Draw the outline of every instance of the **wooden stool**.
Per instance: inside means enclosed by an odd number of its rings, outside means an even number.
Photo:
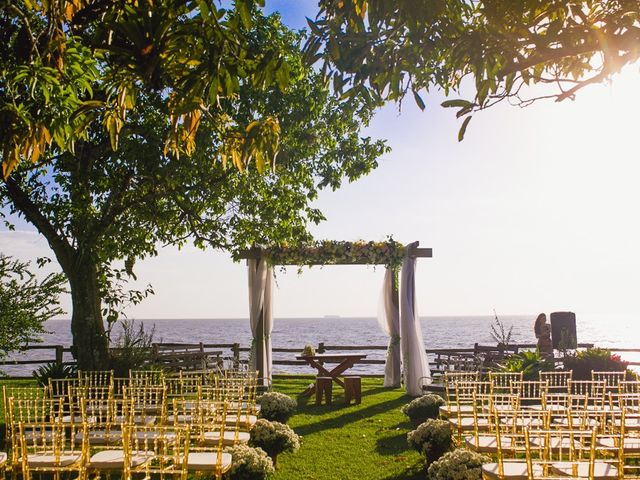
[[[361,403],[361,376],[344,376],[345,396],[345,400],[347,404],[350,404],[353,399],[357,405]]]
[[[316,379],[316,405],[321,405],[323,396],[325,397],[325,403],[329,406],[332,402],[332,389],[333,379],[330,377],[322,377],[318,376]]]

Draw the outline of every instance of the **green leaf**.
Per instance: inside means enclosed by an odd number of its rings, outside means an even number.
[[[420,95],[414,90],[413,93],[416,103],[421,110],[424,110],[426,106]]]
[[[441,106],[446,108],[455,107],[463,107],[461,108],[471,107],[474,105],[473,102],[470,102],[466,100],[460,99],[455,99],[451,100],[447,100],[441,103]]]
[[[467,117],[466,117],[459,131],[458,136],[458,141],[461,142],[464,138],[466,131],[468,125],[472,117],[473,116],[469,116]]]

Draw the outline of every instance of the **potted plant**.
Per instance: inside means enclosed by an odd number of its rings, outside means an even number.
[[[628,362],[623,361],[619,355],[612,354],[610,350],[599,348],[591,348],[580,351],[567,355],[564,359],[564,369],[573,371],[572,376],[574,380],[591,380],[591,371],[627,371],[627,378],[632,379],[633,373],[628,370]]]
[[[416,429],[408,433],[407,438],[409,446],[420,452],[425,456],[426,464],[428,466],[433,462],[440,458],[444,453],[450,450],[453,442],[453,430],[451,425],[447,420],[429,419],[423,423]]]
[[[230,480],[263,480],[276,471],[272,461],[266,453],[261,448],[253,448],[244,444],[239,444],[225,450],[228,453],[232,455],[232,465],[230,469],[226,474],[224,478]]]
[[[261,405],[260,412],[261,416],[266,419],[272,421],[277,421],[285,424],[291,416],[295,413],[297,406],[296,400],[284,394],[277,392],[267,392],[258,399],[258,403]]]
[[[440,407],[444,405],[445,402],[441,396],[433,394],[428,394],[412,400],[409,404],[403,406],[401,410],[405,415],[407,415],[415,427],[421,424],[428,419],[434,419],[438,417]]]
[[[459,448],[453,451],[445,453],[442,457],[431,464],[428,469],[428,480],[482,480],[482,465],[491,461],[489,457],[480,454],[466,449]]]
[[[300,445],[299,437],[288,425],[278,422],[271,422],[265,419],[259,419],[250,430],[250,438],[249,443],[251,446],[258,447],[265,451],[271,458],[275,466],[278,455],[283,452],[290,451],[296,451]]]

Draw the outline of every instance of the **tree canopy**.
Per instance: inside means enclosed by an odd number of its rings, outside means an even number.
[[[144,91],[157,93],[165,108],[167,128],[163,138],[163,150],[177,156],[193,154],[196,133],[204,118],[227,140],[224,149],[216,152],[216,158],[242,169],[253,160],[261,172],[274,163],[277,150],[279,131],[277,119],[269,115],[262,117],[248,116],[243,124],[234,123],[227,113],[223,103],[234,100],[246,84],[258,89],[275,85],[285,88],[289,81],[289,66],[277,45],[265,44],[258,46],[249,39],[257,0],[235,0],[232,9],[219,8],[214,0],[168,0],[157,2],[150,0],[20,0],[0,2],[0,39],[5,47],[0,54],[0,137],[3,172],[5,179],[21,160],[38,164],[44,152],[52,148],[59,152],[73,152],[78,141],[87,139],[91,128],[99,122],[109,136],[111,148],[117,150],[123,128]]]
[[[202,70],[193,81],[207,86],[230,76],[231,93],[220,83],[214,101],[199,100],[177,125],[173,98],[191,98],[185,89],[172,96],[173,82],[183,73],[180,60],[177,75],[161,54],[156,63],[140,71],[139,60],[115,61],[123,76],[137,78],[134,88],[126,88],[126,114],[119,117],[116,146],[108,101],[117,107],[118,98],[111,96],[112,86],[110,63],[98,68],[83,91],[77,78],[71,88],[82,90],[83,100],[60,116],[70,115],[72,125],[82,117],[82,134],[69,133],[74,144],[53,142],[40,153],[36,163],[21,160],[0,186],[1,205],[30,221],[47,240],[70,283],[73,306],[72,321],[75,354],[82,369],[103,367],[108,362],[106,334],[102,317],[115,320],[121,302],[140,301],[147,291],[128,291],[121,283],[134,273],[135,260],[156,254],[159,246],[193,241],[199,246],[225,248],[235,252],[255,244],[293,243],[308,238],[307,224],[321,220],[323,215],[312,204],[320,188],[338,188],[344,179],[353,180],[375,168],[377,157],[387,149],[382,142],[360,136],[360,129],[367,124],[373,111],[359,98],[345,103],[335,99],[322,76],[304,63],[301,48],[302,37],[283,26],[277,16],[264,17],[258,9],[243,10],[246,2],[236,2],[235,8],[197,26],[207,30],[200,35],[206,39],[222,28],[218,24],[235,25],[242,40],[241,52],[221,53],[226,72]],[[23,97],[37,113],[53,108],[36,83],[34,99],[25,92]],[[17,62],[18,36],[10,37],[3,71]],[[90,45],[97,34],[93,28],[78,29],[72,42]],[[194,15],[171,13],[175,23],[191,25]],[[78,47],[83,62],[93,62],[92,48]],[[100,17],[118,26],[123,19],[107,16]],[[261,57],[275,51],[273,64]],[[131,17],[145,24],[137,15],[148,16],[144,9]],[[120,50],[99,55],[119,58]],[[192,121],[194,112],[202,112],[190,128],[185,127]],[[4,100],[10,103],[13,94],[4,90]],[[94,98],[105,99],[94,109]],[[251,160],[259,168],[245,168]],[[20,24],[17,13],[11,21]],[[274,164],[276,143],[279,156]],[[238,168],[225,166],[225,160]]]
[[[476,89],[473,98],[447,100],[442,106],[458,108],[457,115],[465,118],[460,134],[460,139],[473,113],[505,100],[523,106],[543,98],[562,100],[573,99],[578,91],[589,84],[605,81],[626,65],[636,62],[640,56],[640,3],[635,0],[535,0],[509,1],[495,0],[321,0],[318,18],[308,21],[312,35],[306,47],[310,62],[322,61],[324,73],[332,79],[334,88],[345,97],[361,96],[371,103],[401,99],[411,94],[420,108],[426,108],[420,92],[440,88],[447,94],[458,91],[467,77]],[[547,86],[536,90],[524,88],[531,85]]]

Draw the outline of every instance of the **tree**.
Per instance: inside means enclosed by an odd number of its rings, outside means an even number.
[[[360,99],[340,103],[333,97],[322,77],[304,64],[301,49],[302,37],[287,30],[277,16],[265,17],[252,8],[250,29],[237,19],[244,14],[238,10],[225,13],[226,22],[239,24],[246,52],[279,52],[282,69],[286,65],[287,85],[274,80],[279,70],[255,69],[255,75],[267,76],[259,86],[253,81],[239,81],[234,94],[216,99],[216,115],[201,114],[195,134],[178,139],[181,145],[168,149],[175,127],[165,87],[127,89],[128,109],[118,130],[117,149],[113,148],[113,130],[105,127],[111,117],[105,109],[97,111],[72,148],[61,148],[55,141],[34,164],[20,162],[0,187],[1,204],[30,221],[49,242],[71,286],[73,349],[81,369],[102,368],[109,362],[104,317],[114,322],[121,301],[140,301],[146,292],[126,292],[119,283],[133,275],[135,260],[157,254],[158,245],[182,245],[192,240],[199,246],[229,249],[235,252],[250,245],[295,242],[308,237],[307,223],[320,221],[323,215],[311,205],[321,187],[338,188],[344,179],[354,180],[376,166],[376,159],[386,148],[383,143],[359,136],[360,127],[367,124],[372,112]],[[278,130],[278,160],[276,166],[268,152],[275,145],[268,133]],[[109,90],[100,79],[92,82],[93,97]],[[221,120],[230,125],[246,125],[245,129],[220,129]],[[266,168],[246,168],[250,158]]]
[[[635,0],[530,0],[514,1],[492,0],[400,0],[392,2],[381,0],[322,0],[317,20],[308,21],[312,34],[306,48],[310,62],[324,60],[323,70],[333,81],[333,87],[345,97],[358,95],[373,103],[401,99],[411,92],[420,109],[426,108],[420,90],[442,89],[446,95],[459,90],[465,78],[472,77],[476,93],[471,100],[456,99],[444,101],[443,106],[459,108],[456,116],[465,118],[459,136],[461,140],[473,112],[485,109],[505,100],[524,107],[544,97],[560,101],[574,98],[578,91],[589,84],[605,81],[626,65],[636,62],[640,56],[640,4]],[[525,89],[529,85],[540,85],[542,89]]]
[[[11,351],[22,349],[31,343],[40,341],[40,337],[45,331],[43,325],[47,320],[64,313],[59,306],[59,295],[65,291],[65,281],[64,276],[58,273],[49,274],[39,282],[30,270],[30,263],[20,262],[0,253],[0,358],[4,358]]]

